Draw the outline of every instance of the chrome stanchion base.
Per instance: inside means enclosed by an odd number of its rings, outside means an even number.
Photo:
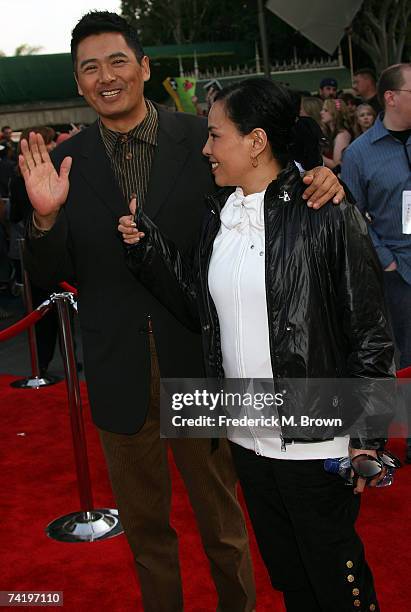
[[[59,382],[63,379],[55,376],[47,375],[45,376],[35,377],[31,378],[19,379],[9,384],[14,388],[31,389],[37,389],[43,387],[52,385]]]
[[[62,542],[91,542],[111,538],[124,533],[118,517],[118,511],[115,509],[95,509],[88,512],[78,512],[69,514],[61,517],[55,520],[47,526],[46,532],[49,537]]]

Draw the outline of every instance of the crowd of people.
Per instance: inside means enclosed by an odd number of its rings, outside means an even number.
[[[317,132],[324,165],[332,170],[335,174],[340,175],[344,151],[352,141],[371,127],[382,107],[378,99],[376,86],[377,77],[374,71],[368,67],[355,71],[352,91],[346,91],[339,89],[337,80],[332,77],[322,78],[316,96],[307,91],[294,93],[299,100],[299,115],[305,117],[311,117],[316,123],[319,128]],[[193,98],[198,115],[207,116],[212,104],[222,87],[218,81],[214,80],[206,84],[206,107],[199,105],[197,96]]]
[[[247,79],[210,93],[208,119],[168,111],[143,96],[151,68],[134,27],[114,13],[93,11],[84,16],[72,31],[71,52],[78,91],[98,114],[97,122],[56,147],[51,129],[32,129],[21,135],[18,173],[9,182],[10,220],[17,224],[26,216],[26,262],[33,284],[48,291],[64,280],[77,285],[86,377],[93,420],[98,429],[121,521],[136,562],[145,612],[180,612],[184,608],[176,533],[170,523],[169,447],[186,485],[209,562],[221,612],[253,612],[256,608],[255,584],[246,528],[236,489],[239,476],[261,554],[274,587],[283,592],[287,612],[345,612],[352,609],[379,611],[371,570],[354,525],[365,484],[376,485],[384,476],[384,435],[351,435],[301,438],[281,426],[271,437],[228,435],[228,439],[160,438],[160,377],[178,379],[329,378],[336,377],[392,379],[395,375],[394,346],[402,368],[411,364],[411,158],[411,64],[388,67],[376,82],[371,70],[357,71],[354,82],[355,95],[339,93],[335,78],[323,79],[316,97],[295,94],[267,79]],[[324,471],[324,459],[346,457],[377,463],[380,469],[371,479],[359,470],[351,488],[337,475]]]
[[[339,90],[337,80],[331,77],[322,79],[317,96],[312,96],[307,93],[301,97],[300,116],[310,116],[317,123],[321,130],[321,146],[324,164],[339,176],[343,161],[344,153],[349,144],[369,129],[373,124],[382,107],[378,99],[376,87],[376,75],[371,69],[365,68],[355,72],[352,92]]]
[[[48,126],[35,126],[23,129],[18,138],[13,137],[13,129],[9,126],[3,126],[0,144],[0,208],[2,212],[0,220],[0,285],[10,290],[14,294],[18,294],[22,281],[19,240],[24,238],[26,218],[31,214],[32,208],[25,189],[23,180],[18,165],[18,156],[21,150],[20,145],[22,140],[28,138],[30,131],[41,134],[49,153],[79,130],[71,128],[70,132],[58,131]],[[52,310],[48,316],[41,320],[35,327],[40,373],[41,377],[46,377],[49,365],[53,358],[58,335],[58,322],[56,312]],[[32,283],[31,288],[33,307],[40,305],[49,295],[45,290]],[[0,307],[0,319],[10,319],[14,313]]]

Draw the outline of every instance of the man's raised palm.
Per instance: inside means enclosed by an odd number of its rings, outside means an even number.
[[[60,167],[60,173],[58,174],[52,163],[41,135],[31,132],[29,138],[29,143],[24,138],[21,143],[21,154],[19,157],[19,166],[25,182],[27,193],[32,205],[36,212],[40,217],[47,217],[56,214],[65,202],[67,198],[69,187],[69,174],[72,162],[72,157],[65,157]]]

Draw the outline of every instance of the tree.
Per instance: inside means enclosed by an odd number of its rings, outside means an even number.
[[[38,53],[44,48],[41,46],[31,46],[26,43],[23,43],[16,48],[15,51],[14,55],[16,56],[20,56],[33,55]]]
[[[31,46],[26,43],[23,43],[16,48],[13,54],[13,56],[22,56],[33,55],[38,53],[44,48],[41,46]],[[3,57],[7,57],[7,54],[2,50],[0,50],[0,58]]]
[[[365,0],[352,25],[352,41],[365,51],[379,73],[389,65],[400,63],[403,59],[404,48],[409,34],[409,21],[411,14],[411,0]]]
[[[251,42],[259,41],[259,33],[256,0],[122,0],[121,7],[123,16],[130,20],[137,28],[143,45],[160,45],[190,42],[238,41]],[[293,47],[296,45],[302,56],[323,54],[303,37],[295,34],[290,26],[271,13],[267,13],[266,25],[271,57],[275,60],[293,56]]]
[[[198,39],[198,33],[201,28],[204,18],[211,6],[217,0],[122,0],[121,9],[124,16],[129,18],[138,29],[143,44],[177,44],[190,43]]]

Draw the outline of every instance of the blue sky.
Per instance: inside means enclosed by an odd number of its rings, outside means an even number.
[[[71,30],[82,15],[92,9],[109,10],[120,13],[121,0],[0,0],[0,20],[1,24],[0,49],[8,55],[14,54],[14,50],[21,44],[26,43],[32,46],[43,46],[41,53],[60,53],[69,51],[70,38]]]

